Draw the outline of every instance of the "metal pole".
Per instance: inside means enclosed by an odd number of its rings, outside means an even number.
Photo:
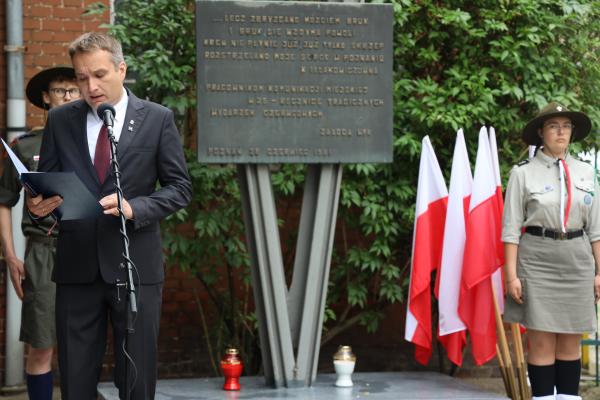
[[[6,5],[6,30],[7,40],[4,49],[6,54],[7,70],[7,100],[6,104],[7,126],[7,137],[9,141],[25,133],[26,118],[24,92],[23,54],[22,13],[22,0],[7,0]],[[6,348],[5,381],[5,386],[12,386],[24,384],[23,363],[24,346],[19,340],[19,335],[21,319],[21,304],[6,273],[6,331],[5,344]],[[17,255],[23,258],[25,245],[25,240],[20,230],[20,221],[23,201],[12,210],[13,220],[13,236],[15,248]]]
[[[246,230],[246,237],[252,261],[251,266],[254,293],[266,382],[277,387],[310,387],[316,377],[323,319],[341,179],[342,165],[325,165],[309,166],[305,185],[292,283],[289,291],[285,281],[275,205],[268,165],[238,165],[240,187]]]

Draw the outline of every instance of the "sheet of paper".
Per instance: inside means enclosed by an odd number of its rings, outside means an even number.
[[[45,172],[29,171],[3,139],[0,138],[10,158],[18,173],[22,184],[27,187],[30,193],[34,196],[40,194],[46,198],[51,196],[58,195],[63,198],[63,203],[53,213],[57,219],[62,220],[96,218],[102,214],[102,208],[97,200],[79,178],[75,172]]]
[[[12,150],[10,147],[4,140],[0,138],[12,162],[20,176],[23,173],[29,172],[26,167],[20,160]]]

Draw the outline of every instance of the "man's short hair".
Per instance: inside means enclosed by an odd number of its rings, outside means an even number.
[[[69,55],[72,60],[75,54],[84,53],[97,50],[103,50],[107,51],[111,54],[113,63],[117,68],[121,62],[124,62],[124,58],[121,44],[117,39],[110,35],[99,32],[89,32],[84,34],[83,34],[73,41],[69,46]]]

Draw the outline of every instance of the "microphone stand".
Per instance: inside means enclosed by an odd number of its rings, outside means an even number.
[[[128,348],[129,336],[134,333],[134,328],[133,324],[137,311],[136,292],[133,279],[133,263],[130,258],[129,253],[129,240],[126,229],[126,219],[122,208],[123,200],[123,194],[120,183],[120,174],[117,158],[117,143],[113,133],[113,128],[112,124],[105,124],[110,142],[110,150],[111,164],[114,175],[115,184],[117,196],[117,204],[121,225],[120,232],[123,238],[123,257],[126,265],[120,263],[120,268],[127,268],[126,282],[122,283],[117,279],[116,283],[118,295],[120,287],[125,287],[127,294],[125,297],[126,314],[126,328],[124,337],[125,365],[125,375],[124,386],[126,394],[126,399],[130,400],[129,377],[129,362],[132,361],[127,352]]]

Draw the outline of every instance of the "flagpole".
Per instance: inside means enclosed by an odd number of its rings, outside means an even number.
[[[529,391],[529,387],[527,383],[527,379],[525,371],[526,367],[524,356],[521,333],[519,325],[516,323],[512,323],[510,324],[513,336],[514,347],[515,349],[517,376],[520,389],[523,399],[528,399],[530,396]]]
[[[506,368],[511,396],[510,396],[512,400],[521,400],[520,394],[517,388],[514,372],[514,370],[507,341],[502,319],[496,295],[495,289],[492,284],[492,293],[497,329],[499,344],[501,350],[501,354],[498,354],[498,358],[503,357]]]
[[[511,396],[510,386],[508,380],[508,375],[504,361],[501,355],[501,352],[499,348],[498,344],[496,344],[496,350],[498,357],[498,361],[501,374],[505,389],[506,393],[508,397],[512,397]]]

